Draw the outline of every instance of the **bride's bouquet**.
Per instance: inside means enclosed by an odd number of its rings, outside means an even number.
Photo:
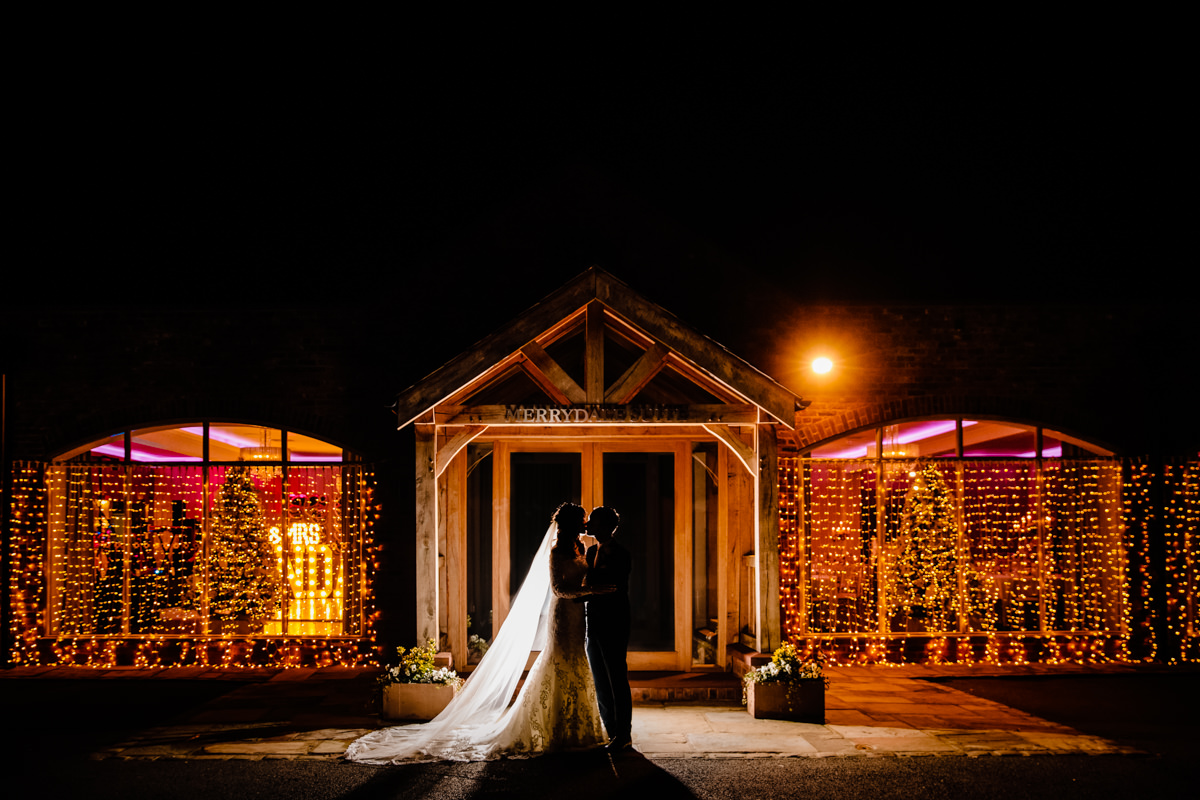
[[[457,688],[461,687],[464,681],[452,668],[435,666],[437,651],[435,640],[430,639],[426,645],[411,648],[397,647],[397,654],[400,659],[399,664],[385,669],[378,679],[380,686],[411,683],[452,685]]]

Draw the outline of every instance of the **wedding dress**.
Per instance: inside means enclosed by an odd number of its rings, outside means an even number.
[[[442,713],[428,723],[379,729],[358,739],[345,751],[347,760],[378,764],[391,764],[433,760],[478,761],[505,758],[526,758],[551,752],[595,748],[606,742],[585,650],[584,604],[571,598],[582,596],[586,564],[580,552],[551,554],[556,527],[551,524],[504,624],[464,687]],[[545,642],[514,703],[508,704],[532,649],[540,648],[543,637]]]

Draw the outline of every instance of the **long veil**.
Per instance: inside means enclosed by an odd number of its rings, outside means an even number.
[[[474,761],[495,758],[503,743],[498,741],[511,713],[518,711],[518,704],[508,705],[533,648],[545,642],[548,625],[547,613],[551,596],[549,556],[557,526],[551,523],[501,629],[460,692],[440,714],[428,723],[399,726],[377,730],[353,742],[345,753],[348,760],[372,763],[396,763],[401,761],[434,760]]]

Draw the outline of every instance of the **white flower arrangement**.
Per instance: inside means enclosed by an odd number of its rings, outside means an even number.
[[[743,679],[743,704],[747,703],[747,693],[751,683],[797,683],[802,681],[821,680],[827,688],[830,679],[822,672],[826,657],[818,650],[814,650],[810,655],[802,658],[794,645],[787,641],[775,651],[770,662],[747,672]]]
[[[397,647],[397,652],[401,663],[385,669],[378,679],[380,685],[407,683],[452,685],[460,688],[464,681],[452,668],[434,666],[437,653],[435,641],[431,640],[424,646],[409,649]]]
[[[486,653],[489,647],[488,641],[476,634],[470,634],[468,641],[468,651],[472,654],[480,658]]]

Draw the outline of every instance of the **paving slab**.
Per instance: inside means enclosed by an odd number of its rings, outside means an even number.
[[[314,746],[311,741],[246,741],[209,745],[203,748],[203,752],[211,754],[263,754],[298,755],[307,754]]]
[[[827,694],[824,724],[753,719],[735,699],[681,701],[679,687],[702,684],[716,696],[736,685],[736,678],[718,673],[703,678],[656,675],[646,685],[677,699],[642,700],[634,707],[634,748],[648,758],[878,757],[975,757],[997,755],[1135,753],[1131,749],[925,679],[932,677],[988,674],[989,670],[911,665],[903,667],[835,667],[828,670],[833,682]],[[2,678],[45,680],[85,679],[122,681],[139,678],[230,682],[230,690],[173,719],[172,724],[152,726],[94,754],[95,758],[214,759],[338,759],[354,739],[385,724],[371,707],[376,669],[280,669],[224,670],[210,667],[101,670],[48,666],[5,671]],[[995,675],[1071,673],[1071,669],[990,669]]]
[[[770,753],[774,755],[790,756],[815,754],[818,748],[799,734],[786,735],[775,733],[744,733],[738,734],[714,732],[710,733],[688,733],[687,742],[698,753]]]
[[[936,737],[925,735],[922,736],[885,737],[857,737],[848,740],[854,743],[856,749],[867,749],[897,754],[920,753],[939,753],[948,754],[961,752],[961,750],[951,742],[943,741]]]

